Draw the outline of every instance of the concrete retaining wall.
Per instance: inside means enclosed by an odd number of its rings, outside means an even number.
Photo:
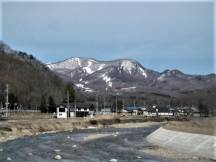
[[[161,127],[147,137],[147,139],[149,142],[163,147],[172,149],[183,153],[187,153],[203,157],[210,158],[216,160],[216,136],[205,135],[189,133],[174,131],[168,130]]]

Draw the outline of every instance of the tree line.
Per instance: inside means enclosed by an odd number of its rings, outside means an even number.
[[[41,101],[39,108],[40,109],[42,113],[52,113],[56,112],[56,110],[57,106],[53,97],[51,96],[50,95],[47,99],[45,96],[42,96]],[[64,89],[64,95],[62,99],[62,103],[66,104],[67,102],[67,95],[69,95],[69,101],[70,103],[74,102],[75,98],[75,91],[73,86],[72,83],[67,83]]]

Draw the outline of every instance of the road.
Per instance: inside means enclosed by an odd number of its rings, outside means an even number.
[[[153,150],[158,147],[152,145],[146,141],[146,137],[160,126],[150,126],[152,127],[138,128],[115,128],[93,129],[75,130],[71,132],[65,132],[49,134],[45,134],[32,137],[26,137],[3,143],[0,144],[0,162],[8,161],[21,162],[51,162],[55,161],[68,162],[108,162],[112,160],[120,162],[157,162],[164,161],[162,162],[183,161],[212,161],[210,160],[191,157],[173,158],[173,156],[162,156],[155,154],[149,154],[144,151],[145,149],[149,150]],[[54,157],[59,154],[62,158],[61,160],[55,160]]]

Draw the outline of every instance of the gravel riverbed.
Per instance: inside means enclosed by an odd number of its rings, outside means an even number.
[[[174,151],[155,146],[146,141],[146,137],[155,130],[160,127],[160,124],[142,124],[132,123],[129,125],[117,125],[110,128],[102,128],[100,129],[92,127],[90,129],[76,130],[58,133],[44,134],[36,136],[25,137],[10,141],[5,142],[0,144],[0,161],[3,162],[9,161],[20,162],[50,162],[54,161],[69,162],[107,162],[111,161],[124,162],[153,162],[162,161],[167,162],[182,161],[195,162],[199,161],[206,162],[210,162],[211,160],[190,155],[178,153]]]

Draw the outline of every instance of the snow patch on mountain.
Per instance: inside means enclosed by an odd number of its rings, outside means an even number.
[[[84,88],[84,85],[79,83],[80,84],[74,84],[79,88]]]
[[[85,67],[82,68],[89,74],[92,74],[94,72],[91,67],[92,65],[92,61],[88,61],[88,65]]]
[[[142,75],[146,78],[148,77],[146,71],[140,67],[139,68],[139,69]]]
[[[95,91],[94,90],[88,87],[84,87],[84,91],[87,92],[91,93]]]
[[[83,90],[83,91],[91,93],[95,91],[94,90],[88,87],[85,87],[85,85],[79,83],[74,85],[76,85],[76,87],[77,87]]]
[[[98,69],[98,71],[104,68],[105,66],[105,64],[101,64]]]
[[[79,67],[81,67],[81,63],[79,58],[71,58],[64,61],[60,62],[59,62],[52,64],[48,64],[47,66],[52,70],[65,68],[64,69],[72,70],[75,69]]]
[[[90,82],[86,81],[85,80],[84,84],[88,84]]]
[[[121,66],[120,67],[125,71],[129,72],[129,74],[132,74],[132,70],[136,68],[134,63],[128,60],[124,60],[121,62]]]
[[[136,87],[134,85],[133,87],[129,87],[121,88],[121,90],[129,90],[136,89]]]
[[[166,76],[166,74],[164,74],[160,75],[157,79],[159,81],[164,81]]]
[[[106,74],[102,74],[102,78],[106,83],[109,87],[112,87],[111,77],[110,79]]]
[[[82,66],[81,63],[80,59],[78,58],[74,58],[74,59],[80,67]]]

